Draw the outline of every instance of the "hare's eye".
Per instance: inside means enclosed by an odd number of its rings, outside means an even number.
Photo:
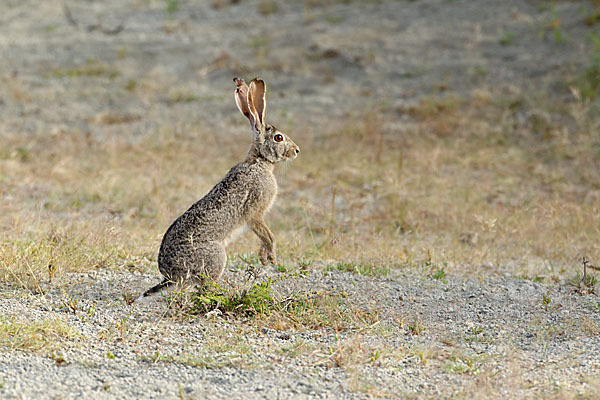
[[[284,139],[283,135],[279,134],[276,134],[273,138],[275,142],[282,142]]]

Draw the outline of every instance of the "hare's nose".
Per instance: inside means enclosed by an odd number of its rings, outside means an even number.
[[[295,150],[295,154],[297,155],[300,151],[299,147],[296,147]]]

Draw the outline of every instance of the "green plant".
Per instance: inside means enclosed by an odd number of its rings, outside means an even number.
[[[136,88],[138,84],[136,80],[132,79],[128,79],[124,87],[128,91],[134,91]]]
[[[257,7],[258,11],[261,15],[266,16],[273,14],[276,14],[279,10],[279,6],[275,0],[260,0],[260,1]]]
[[[324,20],[331,24],[339,24],[345,21],[345,17],[338,15],[325,15]]]
[[[173,90],[169,93],[168,100],[169,103],[188,103],[195,102],[199,101],[199,97],[191,91],[187,90]]]
[[[88,322],[95,314],[96,310],[94,305],[90,305],[86,310],[85,313],[79,316],[79,319],[83,322]]]
[[[371,264],[357,264],[357,263],[341,261],[327,266],[326,271],[337,270],[345,272],[349,272],[355,274],[375,277],[382,276],[388,276],[390,271],[388,267],[384,266],[378,266]]]
[[[445,278],[445,270],[443,267],[439,267],[431,276],[430,274],[431,279],[436,280],[441,280],[445,283],[446,283]]]
[[[77,299],[70,295],[65,292],[62,299],[62,304],[60,308],[69,311],[75,315],[77,312],[78,303],[78,299]]]
[[[528,280],[535,282],[541,283],[544,281],[544,277],[535,275],[537,276],[531,277],[526,275],[523,275],[519,276],[519,279]]]
[[[468,357],[453,357],[453,361],[446,365],[446,371],[456,374],[467,374],[476,375],[480,372],[475,363],[473,359]]]
[[[594,270],[600,270],[600,268],[594,265],[585,257],[583,257],[581,262],[583,267],[583,274],[581,277],[578,271],[575,277],[570,280],[570,282],[576,289],[580,294],[593,293],[597,284],[598,284],[598,280],[595,276],[588,273],[588,268]]]
[[[276,305],[273,293],[271,278],[267,278],[262,281],[252,285],[249,289],[239,291],[233,290],[228,290],[213,282],[208,283],[208,286],[192,295],[191,299],[194,313],[205,314],[217,309],[224,313],[231,313],[249,316],[256,315],[267,315],[273,310]]]
[[[165,7],[167,13],[172,14],[178,11],[180,7],[180,3],[179,0],[165,0],[166,4],[165,5],[166,9]]]
[[[514,41],[516,37],[516,33],[512,31],[506,31],[502,33],[499,41],[501,45],[506,46],[513,44]]]
[[[548,311],[548,308],[552,300],[550,296],[550,290],[548,290],[547,294],[543,295],[542,302],[542,303],[544,306],[546,311]]]
[[[164,360],[169,359],[161,355],[159,351],[156,351],[156,352],[148,356],[144,355],[140,356],[140,360],[143,361],[150,363],[156,363],[160,361],[166,361]]]
[[[600,93],[600,55],[595,55],[597,56],[593,57],[591,62],[584,72],[577,80],[577,85],[583,99],[587,99],[592,100],[596,98]]]
[[[117,69],[107,65],[98,60],[88,59],[85,64],[75,67],[64,69],[60,67],[56,68],[52,73],[52,77],[59,78],[95,77],[105,77],[110,79],[114,79],[121,74]]]
[[[421,319],[417,317],[411,320],[408,325],[408,329],[411,335],[420,335],[426,329]]]
[[[553,35],[554,39],[557,44],[563,42],[563,32],[561,26],[560,20],[557,14],[556,7],[552,6],[552,15],[550,21],[544,26],[543,31],[543,35],[547,31],[551,31]]]

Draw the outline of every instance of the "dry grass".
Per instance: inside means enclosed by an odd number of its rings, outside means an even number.
[[[24,322],[16,319],[0,316],[0,349],[11,351],[15,350],[45,353],[49,354],[58,350],[63,342],[67,339],[71,339],[80,335],[76,330],[60,320],[56,319],[48,319]]]
[[[320,127],[321,134],[307,132],[299,141],[304,151],[291,167],[280,169],[281,197],[268,218],[279,241],[279,252],[284,263],[338,260],[359,265],[379,265],[387,269],[447,264],[446,272],[463,273],[508,271],[517,275],[555,277],[574,274],[579,256],[585,255],[592,261],[600,259],[600,168],[600,142],[596,133],[600,124],[593,103],[575,99],[555,103],[535,96],[505,95],[481,91],[464,98],[425,98],[412,107],[392,109],[385,105],[365,112],[349,124]],[[131,264],[145,270],[155,270],[144,261],[155,260],[160,238],[171,221],[215,184],[234,162],[244,156],[246,145],[190,127],[161,126],[145,137],[116,135],[100,140],[74,130],[29,137],[5,134],[0,155],[0,190],[5,199],[0,207],[3,244],[0,254],[0,280],[31,282],[31,277],[48,278],[50,264],[55,274],[103,267],[116,268]],[[233,254],[255,250],[257,240],[248,234],[228,250]],[[403,113],[411,117],[407,124],[397,122]],[[217,148],[224,148],[226,156],[215,157]]]

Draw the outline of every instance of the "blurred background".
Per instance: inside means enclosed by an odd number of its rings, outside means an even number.
[[[540,280],[571,278],[580,268],[581,256],[600,264],[600,1],[342,0],[197,0],[63,1],[3,0],[0,9],[0,279],[30,284],[40,275],[109,267],[157,274],[156,256],[162,236],[171,222],[210,189],[237,162],[242,160],[252,140],[246,119],[236,110],[232,77],[262,77],[268,83],[268,121],[290,135],[302,150],[298,159],[276,169],[281,193],[267,220],[277,237],[282,268],[314,268],[335,262],[382,267],[387,271],[441,268],[451,273],[472,275],[505,274]],[[240,254],[257,252],[258,242],[249,232],[228,249],[232,264]]]

